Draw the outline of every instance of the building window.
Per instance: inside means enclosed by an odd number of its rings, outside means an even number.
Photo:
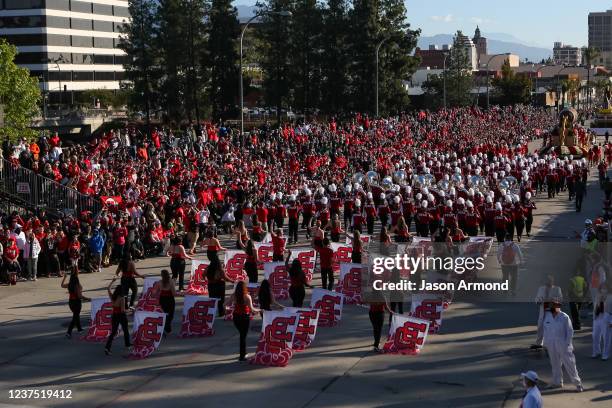
[[[47,45],[52,46],[67,46],[69,47],[71,45],[70,40],[70,36],[66,35],[47,34]]]
[[[47,62],[47,57],[45,53],[19,53],[15,58],[15,63],[20,64],[42,64]]]
[[[97,48],[113,48],[113,39],[111,38],[95,37],[94,40],[94,47]]]
[[[115,79],[116,81],[120,81],[125,80],[125,72],[121,71],[122,72],[115,72]]]
[[[44,8],[43,0],[5,0],[4,7],[6,9],[29,9]]]
[[[128,24],[123,23],[119,23],[115,22],[114,25],[114,32],[118,33],[122,33],[124,29],[127,25]]]
[[[114,81],[114,72],[97,72],[97,71],[94,73],[95,77],[95,81]]]
[[[70,9],[70,4],[68,0],[46,0],[46,8],[51,9],[58,10],[62,10],[69,11]]]
[[[112,16],[113,14],[113,7],[109,5],[108,5],[93,3],[93,13],[95,14]]]
[[[42,16],[17,16],[15,17],[4,17],[0,18],[0,28],[21,28],[40,27],[44,26],[44,21]]]
[[[69,64],[73,62],[72,55],[69,53],[55,53],[51,52],[47,54],[47,59],[52,62],[53,62],[57,61],[58,63]]]
[[[114,61],[113,55],[94,54],[94,63],[98,65],[113,65]]]
[[[84,47],[91,48],[93,45],[93,38],[91,37],[77,36],[72,36],[72,46],[75,47]]]
[[[47,16],[46,17],[46,26],[52,28],[59,28],[66,29],[70,28],[70,19],[65,17]]]
[[[93,25],[95,31],[112,32],[113,32],[113,22],[108,21],[94,20]]]
[[[114,64],[117,65],[124,65],[128,63],[129,61],[129,57],[126,55],[115,55],[114,58]]]
[[[79,1],[71,1],[71,11],[73,12],[88,13],[92,13],[92,3],[88,3]]]
[[[48,81],[63,81],[67,82],[72,80],[72,75],[70,71],[66,71],[50,70],[47,74]]]
[[[27,35],[1,35],[2,38],[6,39],[6,41],[16,46],[28,46],[45,45],[45,34],[37,34]]]
[[[90,71],[74,71],[72,77],[74,82],[75,81],[93,81],[94,79],[94,73]]]
[[[71,27],[72,29],[81,30],[91,31],[92,29],[92,20],[84,19],[72,18],[71,21]]]
[[[90,65],[94,63],[94,56],[91,54],[87,54],[73,53],[72,56],[73,60],[73,64],[81,64]]]
[[[113,8],[114,16],[130,18],[130,15],[128,7],[117,6],[113,6]]]

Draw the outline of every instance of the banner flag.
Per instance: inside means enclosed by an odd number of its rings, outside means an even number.
[[[95,298],[91,299],[90,325],[85,335],[81,336],[81,340],[93,342],[99,342],[106,341],[112,330],[112,318],[113,310],[111,301],[107,296],[102,298]],[[117,334],[118,336],[122,331],[120,325]]]
[[[362,264],[348,263],[340,263],[340,272],[338,284],[335,291],[344,294],[344,304],[362,304],[362,293],[361,295],[363,266]]]
[[[190,279],[188,286],[185,292],[186,295],[195,295],[208,296],[208,290],[206,273],[209,261],[192,260],[191,266]]]
[[[233,280],[247,280],[247,276],[244,270],[244,266],[247,256],[245,252],[241,250],[228,250],[225,254],[225,267],[227,275]]]
[[[369,248],[369,246],[372,240],[371,236],[366,234],[361,234],[360,238],[363,244],[364,248]],[[353,239],[353,235],[347,235],[346,238],[345,243],[348,245],[352,246]]]
[[[444,299],[444,295],[427,293],[420,293],[416,294],[412,294],[411,307],[411,316],[430,321],[429,329],[429,333],[433,334],[438,332],[441,326],[442,320],[442,311],[448,308],[448,304]]]
[[[184,302],[182,320],[181,331],[179,337],[183,338],[188,337],[202,337],[214,335],[214,331],[213,326],[217,309],[218,299],[201,296],[185,295]]]
[[[308,308],[292,308],[288,307],[283,309],[297,314],[298,319],[292,346],[293,351],[302,351],[308,347],[314,340],[318,323],[319,315],[319,310]]]
[[[269,282],[273,295],[276,300],[284,300],[289,298],[289,293],[290,279],[284,262],[266,262],[264,265],[264,278]]]
[[[273,262],[273,245],[270,243],[255,243],[254,245],[258,255],[258,270],[264,270],[264,264],[268,262]]]
[[[156,293],[155,284],[160,281],[158,278],[146,277],[144,281],[142,294],[136,306],[135,310],[137,311],[158,312],[162,312],[161,306],[159,304],[159,293]]]
[[[289,260],[289,265],[297,258],[300,262],[303,270],[306,276],[307,283],[308,282],[312,281],[314,271],[316,263],[317,253],[315,249],[309,248],[291,248],[291,254]]]
[[[138,311],[134,314],[132,344],[132,348],[128,358],[131,359],[143,359],[148,357],[159,347],[162,337],[164,329],[166,314],[162,312]]]
[[[271,238],[271,234],[268,232],[266,232],[261,242],[262,243],[271,243],[272,239]]]
[[[287,365],[293,354],[292,344],[298,321],[298,315],[293,312],[285,310],[277,311],[264,311],[263,316],[261,335],[257,345],[257,350],[254,356],[249,359],[249,363],[259,365],[283,367]]]
[[[258,296],[260,283],[247,283],[247,289],[252,299],[254,307],[259,308],[259,301]],[[232,321],[233,317],[234,306],[226,304],[225,307],[225,313],[224,320]],[[234,285],[234,290],[231,292],[234,293],[236,285]],[[251,314],[251,320],[255,317]]]
[[[429,321],[415,317],[398,314],[393,314],[390,328],[388,338],[381,350],[385,353],[411,355],[415,355],[419,353],[423,347],[428,333]]]
[[[312,289],[311,302],[311,308],[319,310],[319,318],[318,325],[322,327],[332,327],[337,325],[341,319],[343,304],[343,294],[319,288]]]
[[[330,247],[334,252],[332,265],[334,273],[339,273],[340,265],[342,263],[352,263],[352,246],[344,244],[331,242]],[[362,262],[364,261],[362,258]]]

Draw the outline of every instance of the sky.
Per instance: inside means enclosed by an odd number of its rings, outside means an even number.
[[[582,0],[576,1],[562,0],[405,0],[409,22],[413,28],[421,28],[423,36],[439,34],[451,34],[459,30],[472,35],[477,24],[483,33],[501,33],[510,34],[528,44],[552,48],[553,42],[558,41],[576,46],[586,46],[588,41],[588,28],[587,23],[588,13],[592,11],[604,11],[612,8],[612,1],[592,0]],[[257,0],[236,0],[234,4],[254,5]]]

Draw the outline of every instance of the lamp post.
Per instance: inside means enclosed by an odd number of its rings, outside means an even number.
[[[375,93],[375,112],[377,119],[379,115],[379,52],[380,48],[383,44],[389,38],[383,38],[377,45],[375,51],[376,64],[375,79],[375,86],[376,84]]]
[[[444,52],[443,67],[443,105],[444,109],[446,109],[447,103],[446,82],[446,62],[447,58],[450,54],[450,52],[446,52],[445,54]]]
[[[60,62],[64,63],[65,61],[61,55],[60,57],[52,60],[53,59],[49,59],[48,58],[47,63],[54,63],[58,71],[59,94],[59,108],[61,112],[62,102],[62,95],[63,91],[61,79],[61,68],[59,64]]]
[[[487,72],[486,70],[487,76],[487,97],[486,101],[487,109],[489,109],[490,103],[490,98],[489,100],[490,92],[489,93],[490,85],[489,64],[493,58],[500,56],[506,56],[511,55],[508,53],[502,53],[498,54],[495,54],[489,57],[487,61],[486,66]]]
[[[241,136],[244,142],[244,105],[243,82],[243,40],[246,30],[251,22],[260,17],[266,14],[275,15],[282,17],[289,17],[293,14],[289,11],[265,11],[256,14],[247,21],[243,28],[241,32],[240,39],[240,53],[239,82],[240,104],[241,130]]]

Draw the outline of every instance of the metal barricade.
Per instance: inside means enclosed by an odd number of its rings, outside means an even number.
[[[65,186],[52,180],[37,174],[31,170],[14,164],[4,159],[0,165],[1,185],[2,192],[9,200],[15,200],[14,204],[39,209],[44,209],[55,212],[79,214],[83,211],[90,211],[96,215],[101,209],[101,201],[94,197],[82,194],[76,190]]]

